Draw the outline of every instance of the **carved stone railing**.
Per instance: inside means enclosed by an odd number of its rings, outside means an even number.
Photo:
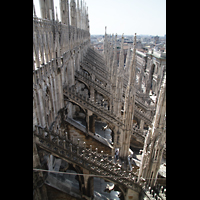
[[[136,136],[137,140],[138,140],[142,143],[144,143],[145,139],[145,137],[147,130],[143,130],[142,132],[139,128],[136,128],[138,127],[134,125],[133,128],[133,133],[135,138]]]
[[[99,63],[98,62],[97,63],[95,59],[90,56],[88,56],[88,53],[84,58],[84,62],[88,63],[90,65],[94,68],[95,68],[95,70],[102,74],[102,77],[103,75],[106,79],[110,80],[109,75],[109,73],[105,68],[101,67]]]
[[[150,105],[142,98],[146,97],[146,94],[140,93],[137,91],[136,90],[135,103],[137,104],[143,108],[144,110],[149,111],[155,111],[155,105]],[[123,91],[123,95],[125,96],[125,92],[126,90],[127,84],[124,84],[123,87],[124,87]]]
[[[146,181],[142,178],[137,182],[138,174],[134,172],[129,168],[129,164],[126,167],[124,163],[120,164],[114,162],[114,156],[107,155],[109,154],[104,155],[102,150],[100,154],[97,147],[94,152],[92,150],[92,145],[90,145],[90,148],[86,148],[86,144],[84,141],[81,147],[78,140],[76,144],[69,140],[67,136],[61,136],[58,134],[48,130],[45,128],[36,125],[36,128],[34,132],[34,136],[36,137],[36,143],[38,147],[50,153],[55,156],[86,169],[89,170],[90,174],[105,176],[104,179],[111,182],[115,184],[121,185],[131,189],[139,193],[143,192],[144,198],[153,200],[161,198],[161,199],[165,200],[166,189],[161,188],[157,188],[157,195],[153,189],[149,191],[146,185]]]
[[[144,181],[137,182],[137,174],[129,170],[129,167],[125,168],[125,165],[120,165],[114,162],[114,156],[111,157],[107,155],[107,156],[103,155],[103,151],[100,153],[98,153],[98,148],[96,148],[96,151],[92,151],[92,146],[88,149],[85,142],[83,143],[83,147],[80,147],[78,143],[76,144],[71,143],[67,138],[63,138],[56,134],[52,132],[51,133],[37,126],[34,135],[39,139],[36,139],[36,143],[39,147],[53,155],[72,163],[79,165],[84,168],[90,171],[91,174],[94,174],[106,176],[105,180],[106,179],[110,181],[134,190],[140,192],[143,185]]]
[[[156,199],[157,200],[166,200],[166,189],[163,188],[163,186],[158,186],[157,184],[156,189],[154,188],[153,190],[151,187],[147,188],[143,187],[143,192],[145,192],[145,195],[144,200],[150,199],[152,200]]]
[[[80,105],[85,108],[90,110],[107,121],[112,124],[112,123],[118,126],[124,125],[123,124],[122,119],[121,121],[119,117],[118,119],[115,115],[111,114],[110,110],[104,107],[100,104],[93,101],[87,97],[80,94],[75,91],[75,88],[68,88],[66,85],[64,88],[64,96],[68,97],[69,99],[70,100]],[[134,135],[140,142],[144,143],[145,138],[144,133],[135,127],[133,127],[133,131]],[[135,114],[136,116],[140,115],[139,117],[143,119],[148,125],[148,121],[151,119],[147,118],[146,115],[142,112],[137,110],[137,107],[135,110]],[[164,152],[164,156],[165,158],[166,151],[165,149]],[[150,120],[149,125],[151,125],[151,121]]]
[[[148,104],[144,99],[143,101],[143,97],[142,99],[140,93],[136,92],[136,103],[140,105],[141,107],[147,111],[155,111],[155,105],[148,105]]]
[[[109,81],[108,76],[108,71],[106,74],[106,71],[99,68],[99,66],[95,63],[93,62],[85,56],[83,60],[83,63],[90,67],[91,68],[93,68],[91,69],[97,73],[106,80],[107,83]]]
[[[102,55],[101,55],[97,52],[94,50],[90,48],[88,48],[88,52],[94,56],[96,60],[97,59],[101,64],[102,62],[102,65],[105,65],[105,61]]]
[[[102,62],[97,59],[99,58],[95,58],[97,57],[93,55],[95,54],[92,54],[89,50],[87,54],[86,53],[86,58],[87,58],[93,62],[94,60],[94,64],[96,64],[98,68],[102,69],[100,70],[106,71],[106,65],[102,63]]]
[[[103,76],[99,71],[98,73],[98,69],[97,71],[95,67],[94,69],[91,65],[87,64],[87,62],[83,61],[84,62],[80,62],[80,64],[82,67],[84,69],[90,72],[90,71],[96,75],[94,76],[106,83],[110,83],[110,80],[109,80]]]
[[[95,102],[91,100],[91,99],[87,97],[89,96],[85,96],[76,92],[74,87],[70,88],[68,86],[64,86],[64,89],[63,93],[68,99],[68,100],[73,102],[76,103],[84,108],[85,108],[91,111],[96,114],[96,115],[101,117],[107,121],[112,124],[114,124],[117,126],[122,126],[123,124],[122,119],[119,118],[112,114],[110,110],[109,110],[107,106],[100,106],[102,105],[98,102]]]
[[[85,73],[81,71],[76,71],[75,75],[78,79],[84,81],[82,82],[86,82],[89,86],[91,86],[95,89],[100,93],[105,94],[103,95],[110,97],[111,95],[109,87],[110,89],[109,85],[108,87],[105,87],[101,84],[96,81],[93,81],[91,77],[92,76],[90,76]]]
[[[145,139],[147,132],[147,130],[143,130],[143,131],[138,128],[137,125],[135,125],[133,126],[133,130],[134,138],[135,136],[137,140],[144,144]],[[164,147],[163,153],[163,157],[166,158],[166,147]]]
[[[141,119],[149,125],[151,125],[153,120],[153,116],[152,116],[149,114],[140,109],[137,105],[135,105],[134,114],[135,116]]]
[[[109,91],[108,87],[104,87],[100,84],[97,82],[96,82],[91,79],[91,76],[87,75],[87,74],[80,71],[76,71],[76,72],[75,76],[79,79],[85,82],[89,85],[91,85],[98,91],[106,96],[110,97],[111,96],[110,89]],[[155,110],[155,106],[151,106],[147,105],[147,103],[140,98],[136,96],[138,95],[136,93],[135,103],[138,104],[147,111]],[[149,117],[150,116],[150,121],[152,116],[151,115],[145,114],[145,117]]]

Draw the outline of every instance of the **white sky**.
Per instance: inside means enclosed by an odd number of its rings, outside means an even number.
[[[166,33],[166,0],[85,0],[86,4],[88,7],[89,17],[90,33],[91,35],[98,34],[105,34],[105,26],[107,26],[107,33],[110,34],[114,33],[120,35],[123,33],[126,35],[134,35],[134,33],[140,34],[153,35],[164,36]],[[39,0],[33,0],[35,5],[37,17],[41,17],[40,12],[39,4]],[[60,20],[60,11],[59,0],[54,0],[54,6],[57,6],[58,17]],[[79,1],[80,6],[80,0]]]

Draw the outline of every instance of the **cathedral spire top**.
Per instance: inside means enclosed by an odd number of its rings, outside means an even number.
[[[136,61],[136,32],[134,38],[133,50],[133,54],[130,67],[130,73],[129,80],[128,84],[132,85],[132,88],[135,82],[135,75]]]
[[[124,69],[124,52],[123,48],[124,42],[124,36],[123,38],[124,33],[123,32],[121,42],[121,46],[119,58],[119,72],[118,70],[120,77],[123,73]]]
[[[58,18],[57,7],[55,5],[56,13],[56,21],[58,22],[59,21]]]
[[[33,2],[33,11],[34,17],[38,16],[36,15],[35,6]]]

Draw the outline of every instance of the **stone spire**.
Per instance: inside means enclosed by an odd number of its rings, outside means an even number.
[[[40,4],[41,16],[43,19],[47,19],[55,21],[54,20],[54,4],[53,0],[46,1],[44,0],[39,0]]]
[[[60,0],[60,10],[61,22],[64,24],[69,25],[69,5],[68,0]]]
[[[76,16],[77,18],[76,13],[76,4],[74,0],[71,0],[70,4],[70,8],[71,20],[71,26],[72,26],[76,27],[77,25],[77,23]]]
[[[134,89],[135,81],[135,77],[136,59],[136,33],[135,33],[133,50],[133,54],[132,59],[130,64],[129,73],[129,77],[127,87],[125,93],[125,106],[124,104],[125,110],[124,121],[125,121],[127,125],[127,127],[128,131],[131,127],[132,129],[132,120],[133,116],[128,118],[129,120],[130,121],[127,121],[128,111],[129,113],[129,114],[133,115],[134,110],[132,106],[134,105],[135,87]],[[131,106],[131,110],[127,108],[130,106]],[[133,110],[133,112],[129,112],[132,110]],[[128,122],[128,125],[127,123]]]
[[[109,67],[109,71],[111,74],[112,69],[112,65],[114,50],[113,51],[114,47],[114,34],[112,34],[112,39],[110,49],[110,59],[109,57],[110,61],[109,63],[111,64],[107,67]]]
[[[125,76],[128,77],[129,77],[129,71],[131,60],[131,46],[129,46],[127,53],[126,59],[125,70]]]
[[[111,66],[110,68],[112,62],[111,59],[111,58],[113,51],[113,46],[111,42],[111,35],[108,35],[107,40],[108,40],[107,43],[107,65],[106,65],[108,73],[110,74],[111,70]]]
[[[80,28],[80,11],[79,4],[79,0],[77,0],[77,28]]]
[[[124,52],[123,48],[124,42],[124,36],[123,38],[124,33],[123,32],[121,42],[121,46],[119,58],[119,71],[120,73],[123,69],[124,71]],[[120,75],[119,73],[118,75]]]
[[[41,18],[46,19],[50,18],[49,17],[49,12],[46,11],[48,11],[48,7],[46,6],[48,6],[46,1],[44,0],[39,0],[40,5],[41,17]]]
[[[135,75],[136,61],[136,34],[135,32],[134,43],[133,50],[133,54],[130,67],[130,74],[128,82],[128,85],[132,87],[132,89],[134,88],[135,84]],[[132,95],[134,94],[133,90],[130,91],[132,91]]]
[[[80,14],[80,28],[83,29],[83,24],[82,26],[83,22],[83,12],[82,14],[83,9],[83,5],[82,0],[81,1]]]
[[[87,28],[87,17],[86,10],[87,6],[86,8],[86,3],[85,1],[84,12],[84,30],[88,29]]]
[[[132,59],[129,72],[130,73],[125,95],[124,116],[123,118],[125,126],[124,128],[124,132],[122,140],[122,150],[121,148],[122,153],[121,156],[125,159],[127,158],[129,150],[133,124],[134,109],[135,103],[135,72],[136,64],[135,60],[136,48],[136,34],[135,32],[134,45],[133,55]]]
[[[113,59],[111,73],[111,81],[112,85],[113,99],[112,98],[113,102],[113,113],[116,113],[116,105],[115,101],[116,97],[116,86],[117,70],[117,66],[118,68],[117,63],[117,33],[115,36],[115,45]]]
[[[49,0],[49,10],[50,20],[53,20],[54,22],[54,0]]]
[[[155,186],[159,169],[160,167],[163,151],[165,146],[166,132],[166,74],[164,74],[164,75],[158,98],[157,106],[156,107],[156,111],[152,125],[153,126],[149,128],[149,130],[145,139],[143,151],[141,164],[138,176],[138,182],[140,179],[140,177],[147,179],[147,185],[151,186],[151,187]]]
[[[86,6],[84,0],[83,1],[82,3],[82,0],[81,1],[81,13],[80,11],[81,15],[81,29],[86,30]]]
[[[87,10],[86,15],[87,25],[86,29],[89,33],[90,32],[89,25],[89,16],[88,11],[88,7],[87,5]]]
[[[56,21],[58,22],[59,21],[58,18],[57,7],[55,7],[56,9]]]
[[[34,1],[33,3],[33,16],[36,17],[37,17],[35,9]]]
[[[119,66],[117,70],[116,87],[117,92],[116,92],[118,108],[117,109],[117,116],[120,117],[121,117],[121,113],[122,101],[123,88],[124,74],[124,49],[123,51],[124,39],[123,35],[122,33],[121,46],[119,58]]]
[[[107,66],[107,51],[108,53],[107,46],[107,33],[106,32],[107,28],[105,25],[105,30],[104,43],[104,55],[106,64]]]

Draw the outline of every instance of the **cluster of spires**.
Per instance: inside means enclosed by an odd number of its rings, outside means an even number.
[[[110,72],[112,78],[112,74],[113,75],[115,79],[117,74],[119,76],[124,75],[128,77],[129,75],[129,71],[130,67],[133,63],[130,62],[132,61],[136,59],[134,59],[132,60],[133,56],[135,53],[136,48],[135,50],[136,32],[134,38],[133,54],[131,54],[131,46],[129,46],[126,59],[126,63],[125,64],[124,62],[124,52],[123,48],[124,44],[124,32],[122,35],[120,53],[119,57],[119,61],[118,63],[117,54],[117,33],[114,38],[114,34],[112,34],[112,37],[107,35],[106,31],[107,27],[105,27],[104,47],[104,55],[107,68],[108,72]],[[115,85],[113,81],[111,82]],[[125,65],[125,67],[124,68],[124,63]],[[123,72],[125,73],[120,73]],[[134,78],[133,76],[132,78]],[[135,58],[135,55],[134,56]]]
[[[131,45],[128,49],[126,60],[126,64],[125,62],[124,64],[124,52],[123,48],[124,42],[124,32],[122,35],[121,43],[121,47],[119,57],[119,62],[118,64],[117,53],[117,34],[116,34],[114,39],[114,34],[112,34],[112,38],[111,42],[110,39],[107,35],[106,31],[107,27],[105,27],[104,49],[104,55],[107,68],[107,69],[111,76],[112,90],[114,95],[114,99],[119,102],[118,103],[113,105],[113,112],[119,117],[121,117],[121,101],[120,103],[123,94],[123,90],[124,76],[129,77],[126,92],[127,96],[134,96],[134,91],[132,91],[132,88],[134,88],[135,82],[135,78],[136,58],[135,53],[136,55],[136,47],[135,49],[136,41],[136,34],[135,32],[133,48],[133,53],[131,53]],[[131,90],[131,94],[127,95],[129,94]],[[125,68],[124,65],[125,64]]]
[[[70,1],[70,6],[68,0],[61,0],[59,1],[60,5],[60,9],[61,23],[68,25],[69,25],[85,30],[89,31],[89,27],[88,8],[85,2],[81,0],[80,4],[79,5],[79,0],[77,0],[77,4],[76,6],[76,2],[73,0]],[[57,7],[55,7],[56,9],[56,20],[54,17],[54,0],[46,0],[48,1],[43,0],[39,0],[40,5],[41,17],[41,18],[50,20],[57,21],[58,23],[59,19],[58,18]],[[37,18],[34,2],[33,5],[33,16]]]

